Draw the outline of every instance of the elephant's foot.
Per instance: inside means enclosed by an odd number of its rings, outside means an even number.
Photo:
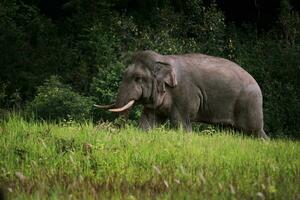
[[[270,139],[266,134],[264,131],[265,130],[261,130],[257,132],[257,134],[260,138],[261,136],[261,139],[266,140],[270,140]]]

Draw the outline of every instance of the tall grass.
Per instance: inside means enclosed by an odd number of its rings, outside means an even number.
[[[266,142],[256,138],[250,138],[224,131],[217,131],[213,134],[207,134],[207,132],[187,133],[159,128],[147,133],[130,126],[123,129],[118,129],[109,124],[100,124],[96,126],[91,123],[66,123],[54,124],[43,122],[28,122],[15,115],[0,123],[0,186],[8,198],[33,199],[49,198],[54,199],[63,199],[67,198],[80,199],[107,198],[143,199],[147,198],[196,199],[300,199],[300,143],[296,141],[284,140],[273,140]]]

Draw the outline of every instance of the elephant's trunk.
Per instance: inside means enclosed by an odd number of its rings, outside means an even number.
[[[135,98],[133,97],[132,93],[129,88],[132,88],[132,86],[127,84],[121,83],[121,84],[119,88],[116,100],[114,107],[109,109],[109,111],[114,112],[124,112],[128,110],[132,107],[135,102]]]
[[[129,90],[129,88],[133,88],[134,86],[122,83],[121,84],[119,88],[117,96],[116,101],[114,104],[108,105],[93,105],[96,106],[98,108],[109,109],[109,111],[113,112],[124,113],[124,112],[129,110],[134,104],[136,99],[139,99],[136,97],[140,95],[136,95],[135,92],[131,92],[134,90]]]

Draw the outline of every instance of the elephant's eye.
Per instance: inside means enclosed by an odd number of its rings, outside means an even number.
[[[135,81],[139,83],[143,82],[142,81],[142,78],[140,77],[135,77]]]

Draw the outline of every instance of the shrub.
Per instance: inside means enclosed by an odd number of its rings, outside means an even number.
[[[29,103],[27,107],[27,113],[34,113],[38,118],[48,120],[63,120],[63,119],[80,121],[91,117],[91,111],[93,103],[91,98],[85,97],[75,92],[67,85],[61,83],[57,76],[51,76],[44,84],[38,87],[37,94],[32,102]]]
[[[0,10],[0,61],[1,65],[0,82],[5,82],[7,87],[6,92],[6,100],[5,105],[6,109],[22,106],[25,101],[31,100],[34,96],[35,88],[42,83],[44,79],[55,73],[59,73],[63,77],[67,76],[65,74],[72,70],[74,65],[74,61],[78,56],[73,55],[72,49],[67,46],[69,43],[69,36],[64,37],[59,33],[59,29],[53,21],[40,13],[39,8],[25,1],[10,0],[12,1],[1,1]]]
[[[6,93],[6,89],[7,85],[6,83],[1,83],[0,81],[0,107],[4,107],[7,95]]]

